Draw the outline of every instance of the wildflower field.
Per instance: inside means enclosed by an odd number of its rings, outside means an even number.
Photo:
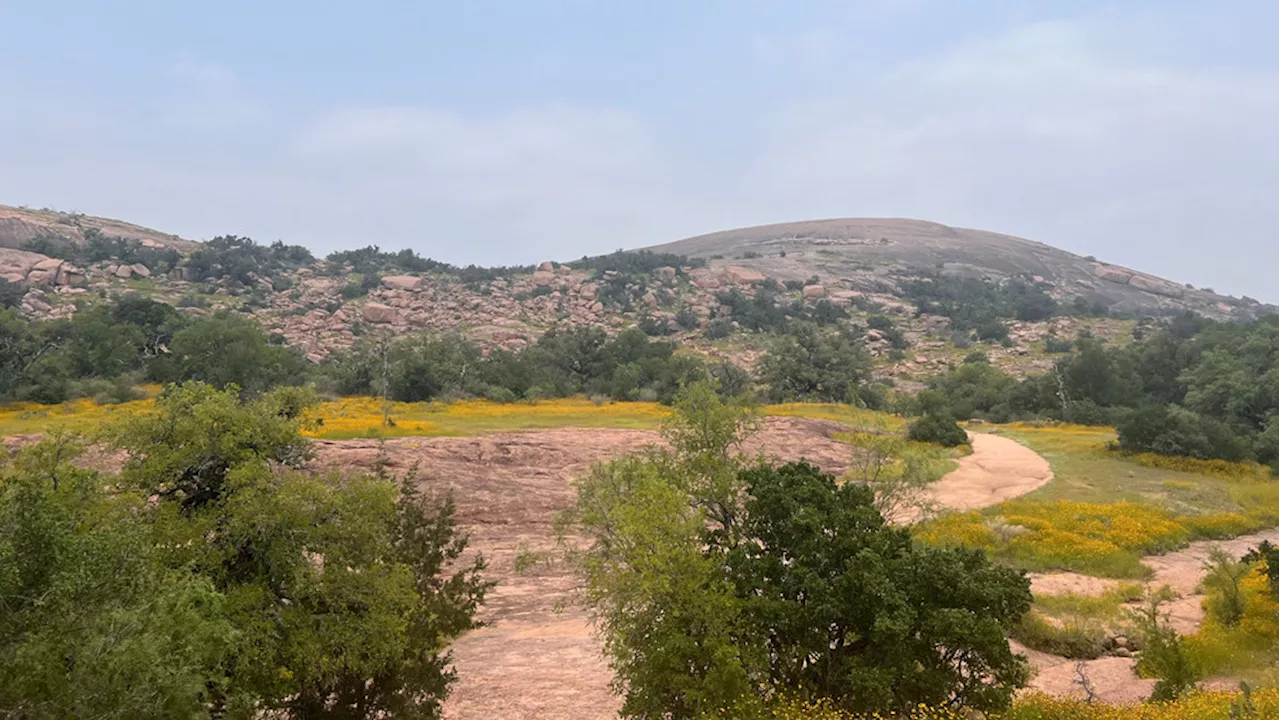
[[[374,397],[349,397],[320,403],[308,413],[314,427],[307,431],[310,436],[327,439],[412,436],[452,436],[559,427],[657,429],[670,410],[654,402],[599,402],[584,398],[573,398],[507,403],[478,400],[449,402],[385,403]],[[0,435],[46,432],[55,429],[89,432],[122,418],[152,411],[152,398],[162,390],[159,386],[146,386],[147,399],[111,405],[100,405],[87,398],[56,405],[17,403],[0,406]],[[789,403],[762,407],[764,415],[836,420],[856,427],[870,426],[897,431],[906,422],[898,416],[833,404]]]
[[[1026,495],[978,512],[947,514],[918,528],[918,536],[929,542],[982,548],[1012,564],[1030,570],[1068,570],[1102,577],[1142,579],[1150,572],[1140,561],[1143,555],[1169,551],[1194,540],[1227,538],[1277,525],[1278,485],[1265,469],[1252,464],[1122,455],[1106,448],[1115,433],[1107,428],[1063,425],[1038,427],[1027,423],[1001,427],[999,432],[1022,442],[1048,459],[1055,473],[1054,481]]]
[[[1011,708],[1005,712],[986,716],[990,720],[1273,720],[1278,717],[1277,689],[1272,687],[1253,691],[1247,697],[1243,692],[1195,691],[1176,701],[1164,703],[1089,703],[1034,693],[1025,694],[1016,698]],[[826,703],[796,701],[783,703],[769,710],[749,716],[763,720],[967,720],[976,716],[965,709],[958,709],[921,706],[904,715],[895,716],[855,714],[842,711]],[[734,714],[723,717],[749,717]]]
[[[1276,666],[1277,638],[1280,634],[1277,599],[1270,592],[1269,581],[1260,569],[1256,568],[1239,583],[1242,611],[1239,621],[1233,624],[1224,618],[1208,597],[1205,601],[1206,618],[1194,634],[1186,638],[1188,654],[1206,675],[1227,675],[1246,678],[1252,682],[1274,685],[1276,681]]]

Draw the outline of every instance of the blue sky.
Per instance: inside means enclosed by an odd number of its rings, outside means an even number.
[[[463,263],[524,263],[664,242],[699,233],[768,222],[844,216],[914,217],[1019,235],[1219,291],[1277,300],[1279,210],[1277,3],[868,1],[864,2],[225,2],[215,3],[10,1],[0,4],[0,203],[55,207],[118,217],[199,239],[229,232],[304,244],[320,252],[372,243]]]

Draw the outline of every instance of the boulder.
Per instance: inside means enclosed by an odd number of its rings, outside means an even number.
[[[721,277],[727,282],[738,284],[760,284],[764,282],[767,277],[762,273],[752,269],[735,266],[727,266],[722,270]]]
[[[131,266],[130,265],[133,275],[142,278],[149,278],[152,272],[145,265],[138,263]]]
[[[383,285],[389,288],[398,290],[413,291],[419,290],[422,287],[423,279],[419,277],[406,275],[383,276],[381,280]]]
[[[555,269],[555,264],[551,261],[544,261],[538,265],[537,270],[541,272],[553,272]]]
[[[1103,280],[1120,284],[1127,284],[1133,275],[1132,272],[1118,267],[1099,264],[1094,266],[1094,275]]]
[[[596,285],[591,283],[585,283],[580,286],[578,292],[581,297],[587,299],[592,299],[596,297],[598,290]]]
[[[1181,298],[1185,292],[1183,288],[1155,277],[1138,274],[1133,274],[1128,281],[1128,285],[1154,294],[1175,298]]]
[[[120,265],[111,273],[116,277],[126,279],[132,277],[133,273],[132,265]]]
[[[76,287],[81,287],[87,284],[87,276],[85,271],[65,263],[58,269],[55,284]]]
[[[381,324],[393,323],[398,317],[398,313],[397,309],[380,303],[368,302],[362,307],[362,316],[366,322]]]
[[[664,280],[670,281],[675,279],[677,272],[674,267],[664,266],[657,269],[658,276]]]
[[[712,290],[717,289],[721,287],[721,282],[715,278],[708,277],[706,278],[700,278],[692,282],[697,288]]]
[[[806,299],[812,299],[821,298],[826,296],[826,288],[822,285],[807,285],[802,290],[802,296]]]
[[[533,285],[541,287],[551,285],[555,279],[555,273],[550,270],[544,270],[540,269],[533,274],[532,279]],[[550,263],[544,263],[545,265]]]

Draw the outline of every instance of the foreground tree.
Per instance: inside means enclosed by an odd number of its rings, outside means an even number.
[[[70,465],[82,447],[64,437],[56,437],[21,451],[13,462],[0,469],[0,716],[18,718],[166,718],[207,716],[207,705],[228,680],[221,664],[231,646],[243,638],[225,612],[225,599],[209,578],[167,566],[155,544],[149,541],[140,497],[125,493],[107,494],[98,474]]]
[[[856,484],[838,485],[833,477],[804,462],[777,467],[761,466],[744,471],[747,494],[741,540],[728,557],[728,568],[754,632],[768,649],[770,686],[811,698],[828,698],[849,711],[906,711],[920,703],[985,710],[1007,707],[1014,690],[1028,679],[1027,667],[1009,648],[1005,634],[1030,607],[1029,584],[1020,572],[990,563],[981,551],[915,546],[907,530],[888,526],[875,507],[872,489]]]
[[[456,532],[452,502],[422,496],[411,477],[400,484],[385,476],[325,477],[299,470],[307,445],[298,431],[306,394],[292,388],[273,391],[251,401],[197,382],[168,389],[157,401],[157,414],[135,418],[113,433],[113,443],[129,455],[121,477],[108,480],[69,465],[74,452],[49,440],[24,453],[24,460],[0,476],[0,715],[28,718],[143,717],[436,718],[453,677],[447,644],[458,634],[476,626],[474,614],[490,585],[481,578],[483,558],[464,559],[467,539]]]
[[[735,405],[723,403],[708,384],[697,384],[683,391],[666,431],[672,449],[598,465],[580,484],[573,518],[593,542],[580,561],[588,603],[594,611],[628,717],[694,717],[734,707],[743,712],[786,694],[827,699],[851,711],[905,711],[922,701],[987,710],[1004,708],[1028,675],[1023,660],[1010,652],[1004,634],[1030,607],[1029,583],[1022,574],[991,564],[981,552],[916,547],[905,530],[889,527],[876,509],[873,491],[861,484],[841,485],[807,464],[745,466],[738,447],[752,416]]]

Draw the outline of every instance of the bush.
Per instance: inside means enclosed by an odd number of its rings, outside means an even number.
[[[0,309],[19,307],[27,291],[26,287],[18,283],[14,283],[4,278],[0,278]]]
[[[1047,353],[1053,354],[1068,353],[1074,348],[1074,342],[1070,340],[1066,340],[1051,336],[1045,338],[1045,349]]]
[[[1249,457],[1251,448],[1246,440],[1239,437],[1221,422],[1180,408],[1155,405],[1141,408],[1127,414],[1116,426],[1121,450],[1137,453],[1150,452],[1166,455],[1181,455],[1199,459],[1216,459],[1239,461]]]
[[[729,336],[733,331],[733,321],[727,318],[717,318],[710,321],[705,328],[703,332],[704,337],[710,340],[715,340],[722,339]]]
[[[968,443],[968,437],[966,431],[958,425],[954,419],[948,415],[928,413],[910,424],[908,428],[908,438],[913,441],[933,443],[947,447],[954,447]]]
[[[982,341],[1002,341],[1009,338],[1009,329],[1005,323],[997,319],[985,320],[975,328],[978,339]]]

